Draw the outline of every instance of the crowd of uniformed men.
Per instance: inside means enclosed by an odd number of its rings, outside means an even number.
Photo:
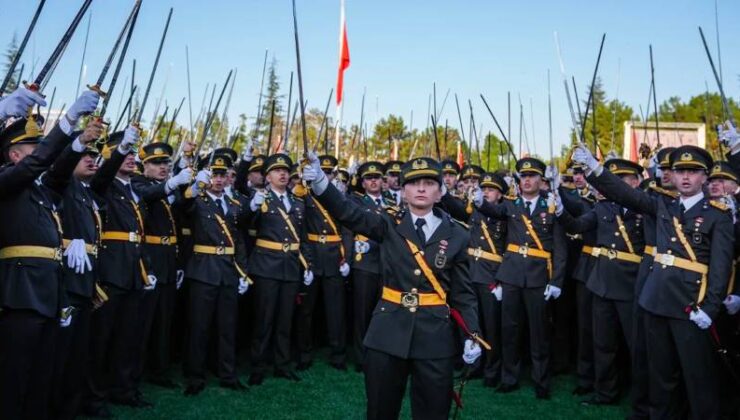
[[[575,370],[579,400],[584,405],[615,404],[630,395],[630,419],[737,418],[738,386],[735,370],[740,288],[735,280],[736,194],[740,169],[740,137],[730,125],[719,131],[730,161],[715,161],[707,151],[693,146],[657,149],[648,168],[616,157],[599,163],[583,145],[575,148],[567,170],[560,175],[536,158],[520,158],[514,171],[490,173],[474,165],[423,158],[390,162],[367,161],[348,170],[339,169],[336,156],[309,154],[300,167],[287,154],[258,155],[250,143],[241,154],[224,147],[198,157],[188,142],[177,155],[169,144],[144,141],[135,125],[106,136],[104,124],[91,117],[82,132],[75,129],[98,105],[98,94],[85,91],[44,137],[41,116],[27,114],[32,105],[46,105],[42,97],[22,87],[0,101],[2,162],[0,177],[0,406],[3,418],[73,418],[78,415],[109,417],[109,403],[138,407],[152,406],[140,391],[143,380],[167,388],[178,388],[171,360],[182,360],[185,395],[196,396],[206,387],[208,372],[214,372],[221,387],[244,390],[239,374],[249,372],[248,386],[260,386],[268,375],[300,382],[300,372],[311,368],[318,345],[326,343],[328,363],[335,369],[364,371],[369,418],[397,418],[410,376],[412,416],[422,419],[447,418],[453,399],[453,373],[462,353],[468,374],[504,394],[519,388],[524,370],[529,370],[536,398],[549,399],[552,376]],[[237,354],[248,355],[249,367],[237,365]]]

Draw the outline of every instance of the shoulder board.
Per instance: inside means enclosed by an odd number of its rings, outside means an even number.
[[[670,191],[658,186],[654,184],[650,184],[649,188],[658,193],[673,198],[678,198],[678,193],[674,191]]]
[[[511,200],[509,201],[514,201],[518,199],[518,196],[516,195],[507,195],[503,197],[505,198],[503,199]]]
[[[295,201],[300,202],[304,202],[304,198],[300,196],[294,195],[293,198]]]
[[[234,198],[229,197],[229,201],[230,200],[232,204],[239,206],[241,206],[241,202]]]
[[[457,224],[464,228],[464,229],[469,230],[470,228],[471,227],[467,224],[459,220],[450,217],[450,220],[455,223],[452,224]]]
[[[386,212],[392,215],[395,215],[401,212],[401,210],[399,207],[395,206],[389,206],[385,208],[385,210]]]
[[[711,206],[716,208],[722,211],[729,211],[730,207],[726,204],[725,203],[718,200],[710,200],[709,203]]]

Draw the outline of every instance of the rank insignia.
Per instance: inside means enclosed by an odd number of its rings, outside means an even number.
[[[447,257],[445,254],[440,252],[435,256],[434,263],[436,268],[442,269],[446,265]]]
[[[697,232],[694,232],[692,236],[692,240],[694,244],[701,244],[702,240],[702,236],[701,233]]]

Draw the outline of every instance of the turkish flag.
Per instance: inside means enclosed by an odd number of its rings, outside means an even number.
[[[343,97],[343,93],[344,71],[350,67],[350,57],[346,25],[346,19],[345,14],[344,1],[342,0],[341,5],[341,14],[339,46],[339,65],[336,92],[337,90],[337,105],[341,105]]]

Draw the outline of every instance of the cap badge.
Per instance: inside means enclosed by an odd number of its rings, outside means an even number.
[[[417,170],[423,169],[427,169],[428,168],[428,164],[425,160],[421,159],[416,159],[412,164],[412,169]]]

